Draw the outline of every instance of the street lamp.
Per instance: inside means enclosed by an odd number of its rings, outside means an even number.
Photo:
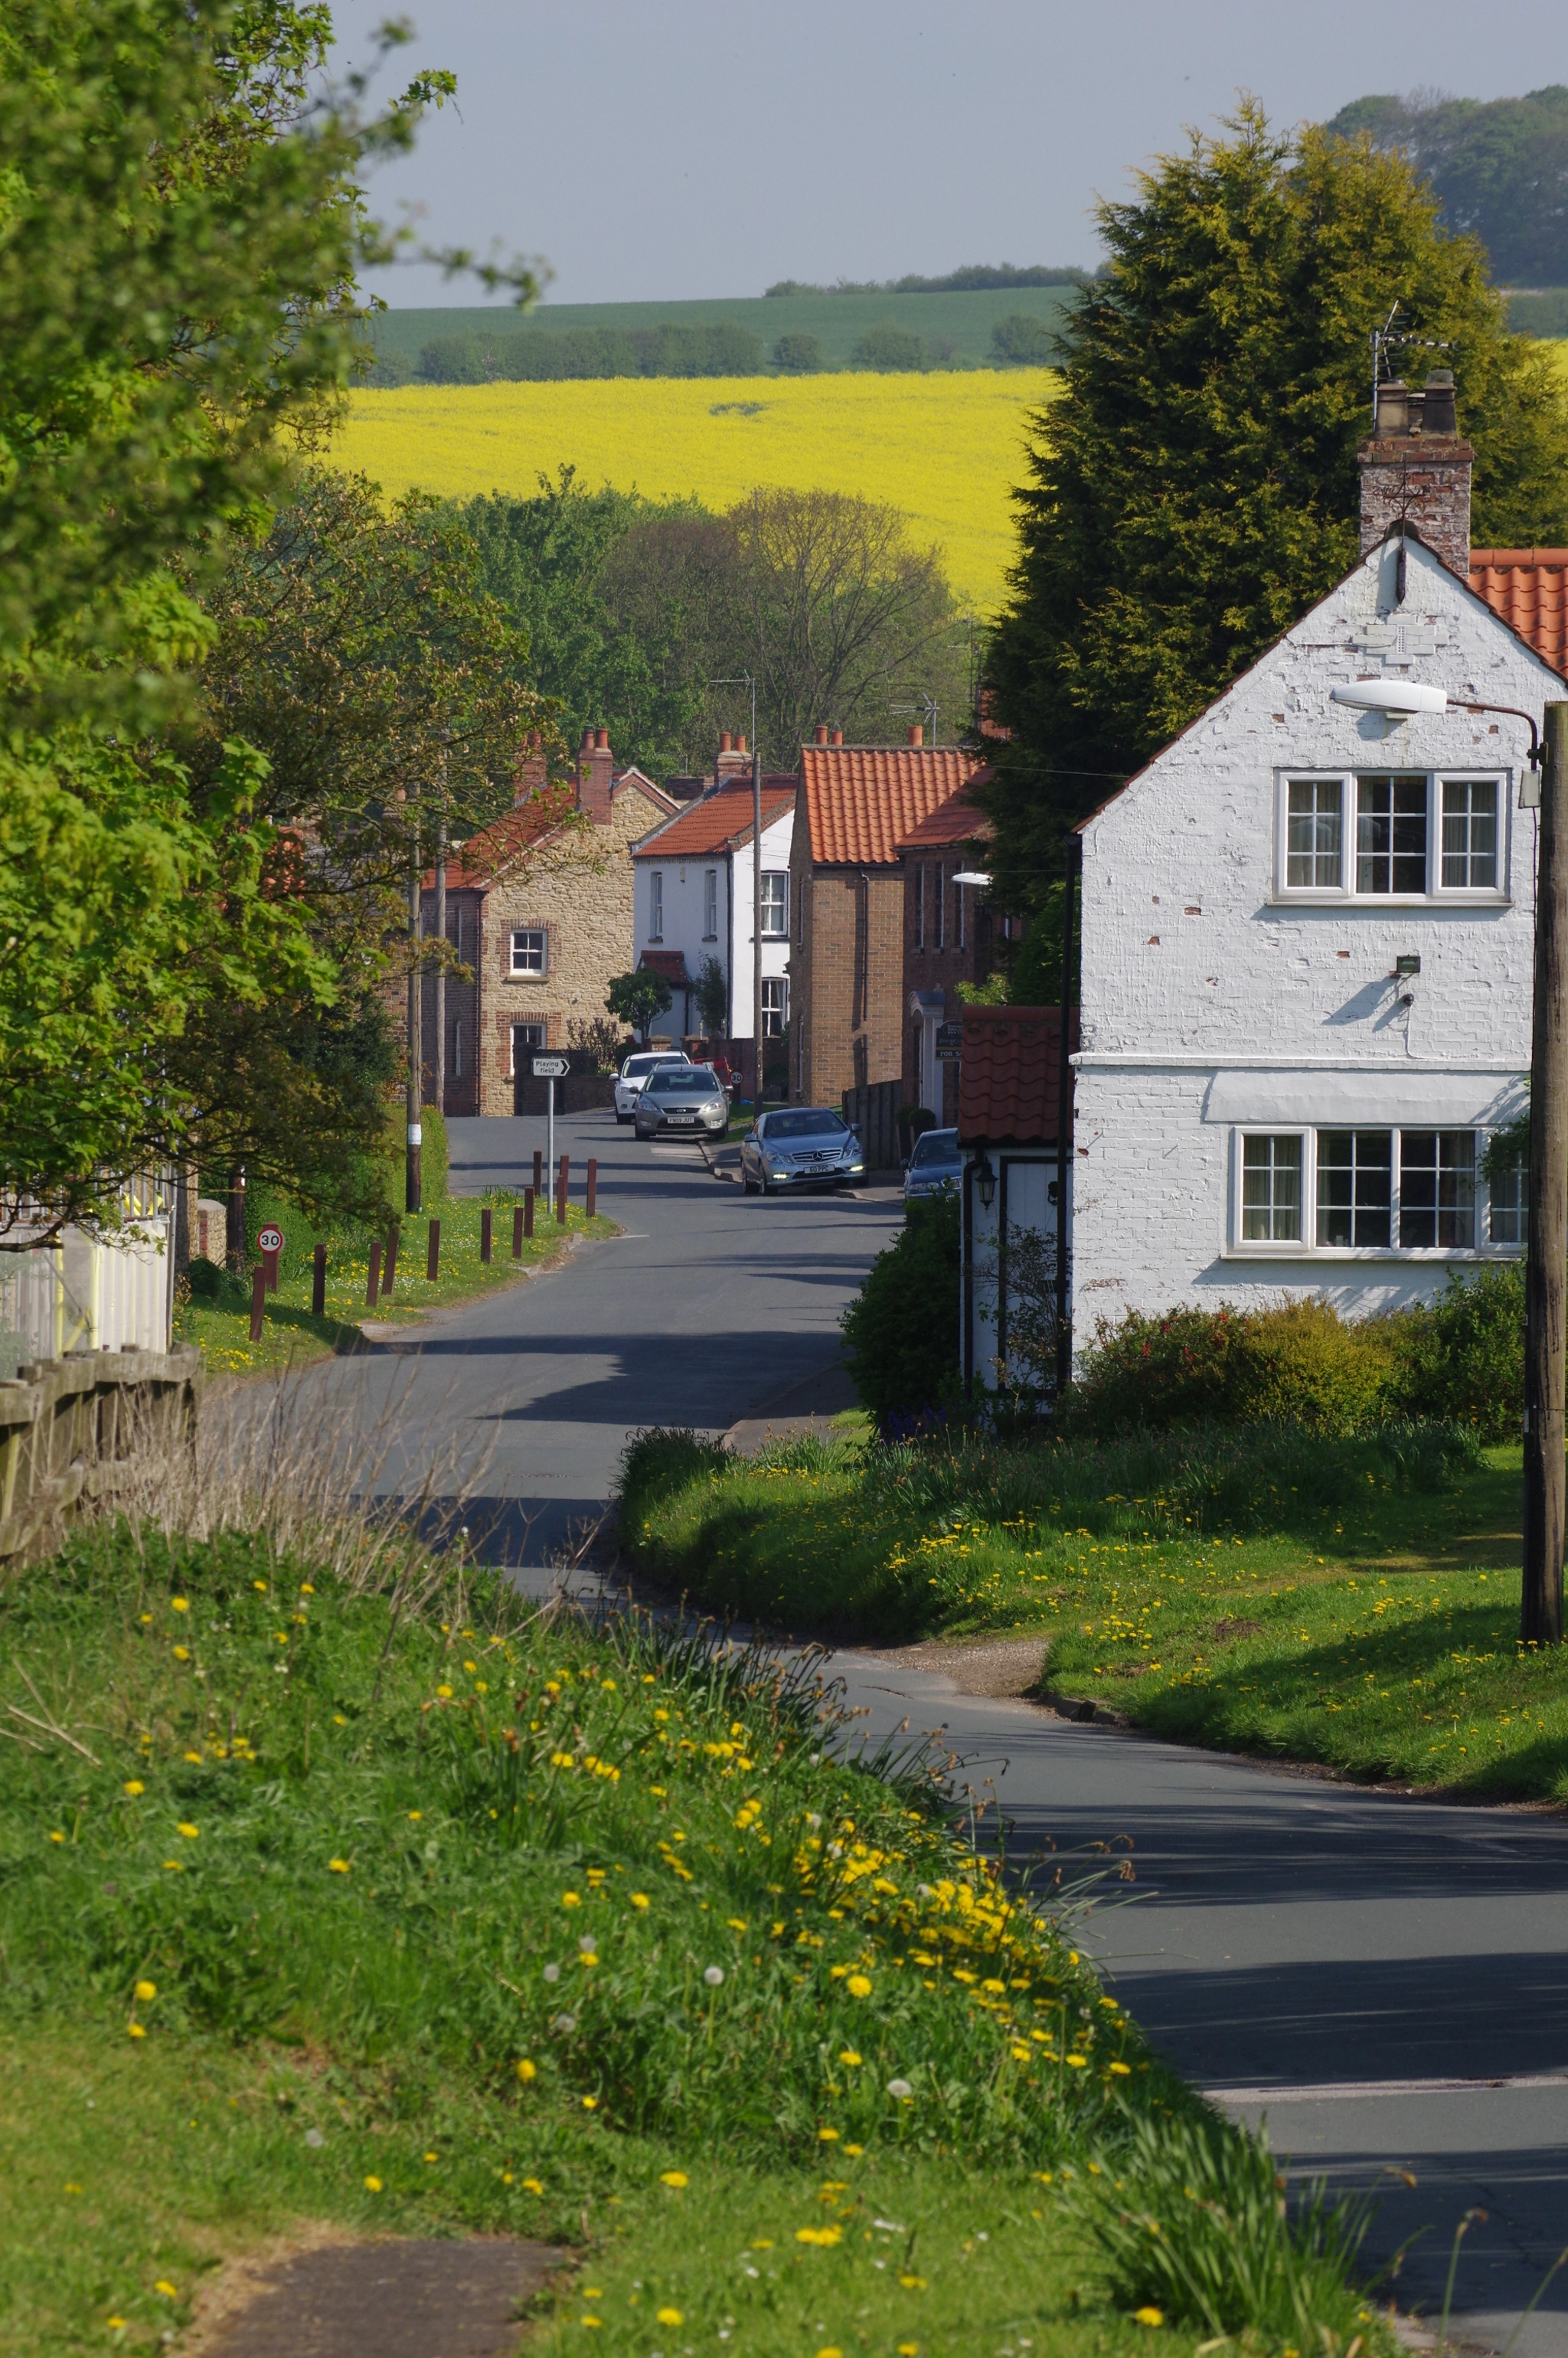
[[[1438,686],[1377,677],[1339,684],[1331,690],[1332,701],[1397,722],[1456,708],[1468,712],[1497,712],[1523,719],[1530,729],[1530,778],[1521,782],[1520,805],[1539,807],[1530,1081],[1531,1100],[1526,1290],[1523,1559],[1520,1635],[1525,1643],[1561,1643],[1563,1634],[1563,1585],[1568,1478],[1565,1464],[1565,1314],[1568,1311],[1568,701],[1546,703],[1544,743],[1532,715],[1521,709],[1450,697]]]

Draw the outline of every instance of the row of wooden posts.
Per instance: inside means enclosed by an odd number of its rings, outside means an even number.
[[[365,1300],[367,1308],[393,1295],[400,1233],[395,1222],[384,1248],[379,1238],[371,1244]],[[535,1236],[535,1201],[544,1195],[543,1152],[535,1150],[533,1184],[524,1189],[522,1202],[513,1206],[512,1259],[521,1260],[525,1243]],[[277,1290],[277,1253],[265,1253],[254,1274],[249,1336],[253,1344],[262,1338],[265,1293]],[[318,1240],[314,1249],[311,1314],[324,1316],[328,1252],[326,1240]],[[566,1227],[570,1157],[563,1152],[559,1159],[555,1193],[555,1217],[557,1228]],[[432,1217],[427,1225],[427,1281],[434,1284],[439,1277],[441,1220]],[[493,1251],[493,1212],[487,1205],[481,1212],[481,1261],[490,1265]],[[597,1209],[597,1158],[587,1162],[586,1216],[591,1220]]]

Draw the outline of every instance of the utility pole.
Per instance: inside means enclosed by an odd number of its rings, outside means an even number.
[[[762,1022],[762,940],[761,924],[762,860],[762,773],[761,751],[753,740],[752,785],[753,789],[753,982],[755,1077],[754,1108],[757,1114],[762,1111],[764,1054]]]
[[[420,1119],[422,1101],[422,977],[419,961],[421,921],[421,874],[416,849],[409,885],[409,968],[407,992],[406,1212],[417,1215],[422,1206],[422,1128]]]
[[[1069,1011],[1075,979],[1073,953],[1076,887],[1082,870],[1082,838],[1075,833],[1068,838],[1064,883],[1063,937],[1058,1076],[1055,1305],[1056,1346],[1056,1400],[1059,1406],[1072,1377],[1071,1307],[1069,1278],[1069,1194],[1073,1172],[1071,1111],[1073,1081]]]
[[[1563,1640],[1565,1513],[1565,1315],[1568,1312],[1568,701],[1545,705],[1536,903],[1526,1309],[1523,1553],[1520,1636],[1526,1643],[1556,1644]]]
[[[440,763],[441,792],[436,853],[434,921],[436,936],[442,945],[441,962],[437,966],[434,990],[435,1010],[434,1101],[444,1116],[446,1091],[446,961],[447,912],[446,908],[447,800],[447,744],[450,732],[443,731]]]

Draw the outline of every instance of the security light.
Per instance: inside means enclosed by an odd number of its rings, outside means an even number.
[[[989,888],[992,881],[989,873],[966,870],[956,873],[951,881],[957,885],[979,888]]]

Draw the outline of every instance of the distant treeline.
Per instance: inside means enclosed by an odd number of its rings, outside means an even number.
[[[786,278],[764,289],[767,297],[941,293],[1090,285],[1094,275],[1078,267],[1037,265],[1019,267],[1005,263],[999,265],[964,265],[943,276],[906,276],[897,279],[880,282],[854,282],[841,279],[828,286]]]
[[[1496,284],[1519,289],[1568,289],[1568,86],[1556,83],[1520,96],[1484,102],[1420,91],[1406,97],[1370,94],[1342,108],[1326,127],[1347,139],[1368,135],[1376,148],[1403,152],[1430,181],[1450,232],[1476,234],[1488,251]],[[1516,316],[1516,325],[1536,334],[1564,332],[1535,318]]]
[[[382,385],[414,381],[438,385],[627,377],[727,377],[756,374],[762,362],[763,339],[734,322],[695,326],[667,324],[646,330],[589,328],[561,330],[528,330],[510,334],[466,333],[434,339],[424,345],[412,369],[395,354],[379,355],[366,381]]]

